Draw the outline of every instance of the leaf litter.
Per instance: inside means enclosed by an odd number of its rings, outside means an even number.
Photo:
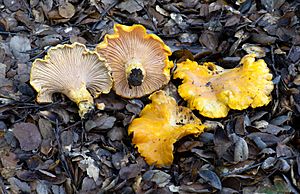
[[[170,193],[174,192],[185,193],[217,192],[226,193],[280,193],[284,192],[299,193],[300,181],[300,138],[299,127],[300,101],[299,90],[300,36],[297,30],[300,22],[300,1],[270,1],[266,0],[252,1],[185,1],[155,0],[147,2],[130,0],[80,1],[76,0],[64,1],[51,0],[39,1],[0,0],[0,152],[1,156],[0,173],[0,189],[1,193],[104,193]],[[35,94],[28,82],[30,68],[34,59],[43,57],[49,48],[58,44],[82,42],[92,49],[101,41],[105,33],[112,32],[113,23],[120,23],[128,25],[139,23],[162,38],[173,51],[172,60],[180,62],[189,59],[199,62],[213,62],[225,68],[237,67],[240,59],[247,53],[255,53],[266,61],[274,76],[275,87],[272,101],[268,106],[244,111],[230,111],[229,116],[223,119],[211,120],[201,117],[202,122],[210,124],[206,132],[197,137],[187,136],[175,144],[174,163],[168,168],[158,168],[148,166],[131,143],[131,137],[127,133],[127,127],[131,122],[149,102],[146,98],[130,100],[125,100],[111,93],[96,99],[99,109],[85,121],[81,121],[77,114],[76,105],[62,95],[55,95],[55,104],[35,104]],[[172,80],[166,88],[181,106],[186,104],[172,88],[180,85],[180,80]]]

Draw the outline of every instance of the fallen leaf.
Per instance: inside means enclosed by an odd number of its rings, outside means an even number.
[[[9,10],[14,12],[18,10],[22,7],[21,2],[20,0],[4,0],[3,2],[4,4]]]
[[[140,11],[144,8],[144,4],[147,4],[147,2],[142,0],[127,0],[123,1],[118,5],[116,7],[121,9],[121,11],[126,11],[130,13],[131,14],[135,12]]]
[[[164,187],[170,182],[171,176],[168,174],[160,170],[150,170],[145,173],[144,173],[142,177],[143,177],[143,180],[150,181],[156,183],[158,187]]]
[[[109,140],[116,141],[121,141],[124,137],[126,133],[124,128],[118,127],[113,127],[107,134],[107,136],[111,139]]]
[[[200,177],[204,179],[208,184],[217,189],[220,190],[222,189],[222,185],[220,180],[216,173],[212,171],[207,169],[202,169],[204,170],[200,170],[199,173]]]
[[[235,141],[234,156],[234,161],[237,162],[244,161],[248,159],[249,153],[248,146],[246,142],[243,138],[239,137],[238,138],[236,142]]]
[[[68,2],[64,2],[63,4],[58,7],[58,9],[59,15],[65,18],[69,18],[68,19],[73,17],[75,13],[75,8],[72,4]]]
[[[257,58],[262,58],[266,56],[266,48],[258,46],[259,45],[249,44],[247,43],[242,45],[242,49],[246,51],[248,54],[252,54],[252,53],[256,55]]]
[[[10,43],[9,45],[12,51],[13,55],[17,58],[19,62],[26,62],[30,59],[30,55],[25,52],[31,50],[31,46],[30,41],[27,37],[17,35],[11,38]]]
[[[199,42],[207,48],[211,50],[211,51],[215,51],[218,46],[219,42],[218,44],[218,39],[217,34],[211,31],[204,31],[206,32],[202,33],[199,39]]]
[[[41,142],[41,137],[40,133],[38,129],[35,124],[29,123],[18,123],[13,126],[13,133],[18,140],[20,144],[22,150],[26,151],[30,151],[36,149],[40,146]]]
[[[120,169],[119,174],[121,179],[126,180],[137,177],[141,172],[141,166],[140,166],[137,164],[131,164],[128,166],[126,166]]]
[[[27,193],[31,193],[31,189],[29,185],[28,184],[28,183],[20,181],[20,180],[14,177],[12,177],[8,179],[9,184],[10,182],[11,189],[13,192],[13,193],[17,192],[15,193],[23,193],[21,192]]]

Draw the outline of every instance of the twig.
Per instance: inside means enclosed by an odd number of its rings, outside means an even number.
[[[34,104],[26,103],[18,103],[18,102],[15,104],[20,105],[24,104],[25,106],[15,107],[17,109],[24,109],[37,108],[39,111],[39,109],[51,107],[55,105],[57,105],[61,102],[57,101],[59,102],[55,102],[43,105]],[[27,106],[25,105],[29,105]]]
[[[28,63],[30,61],[32,61],[36,59],[41,57],[44,53],[48,52],[49,49],[53,47],[54,46],[48,46],[47,48],[43,50],[37,55],[31,58],[27,61],[25,62]],[[69,39],[64,39],[58,44],[63,44],[69,42]]]
[[[221,174],[221,175],[219,176],[224,177],[234,174],[239,174],[252,169],[262,165],[264,163],[262,162],[255,164],[242,169],[233,170],[233,171]],[[281,158],[284,159],[289,159],[297,157],[295,156],[290,156],[288,157],[280,157],[276,158],[276,162],[279,161],[277,160]]]
[[[23,0],[22,1],[30,15],[31,17],[33,15],[29,5],[28,5],[27,1]]]
[[[121,2],[121,0],[118,0],[116,1],[110,5],[107,9],[105,9],[102,13],[98,10],[100,12],[100,16],[99,21],[98,21],[93,25],[92,30],[93,31],[95,30],[98,24],[102,21],[103,17],[105,17],[109,11]]]
[[[152,16],[151,15],[147,9],[146,10],[145,6],[143,6],[136,0],[134,0],[146,13],[148,17],[151,21],[153,26],[154,31],[155,29],[155,34],[159,32],[157,26],[153,20]]]
[[[0,176],[0,186],[1,190],[0,191],[3,191],[1,193],[5,194],[9,194],[8,193],[3,182],[3,179],[1,175]]]
[[[271,65],[272,69],[276,76],[278,75],[278,74],[274,65],[275,63],[274,53],[274,49],[272,45],[270,51],[271,49],[271,57],[272,61]]]
[[[0,35],[16,35],[18,33],[14,32],[10,32],[0,31]]]
[[[86,133],[84,120],[81,120],[81,130],[82,128],[81,132],[82,130],[81,135],[81,146],[85,145],[84,144],[84,140],[86,139],[85,136],[86,138]]]
[[[64,153],[62,149],[62,146],[60,140],[60,131],[58,123],[58,121],[56,118],[56,127],[54,128],[54,132],[58,147],[59,154],[59,158],[62,164],[62,166],[65,171],[71,179],[73,183],[75,182],[74,179],[74,177],[71,171],[65,158],[66,158]]]
[[[76,126],[82,123],[81,121],[78,121],[69,126],[65,128],[64,127],[64,131]]]
[[[43,50],[37,55],[29,59],[26,63],[28,63],[28,62],[36,59],[40,57],[45,53],[52,47],[50,46],[47,47],[47,48]]]

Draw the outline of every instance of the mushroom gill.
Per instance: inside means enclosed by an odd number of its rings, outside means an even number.
[[[170,48],[166,45],[163,42],[159,37],[153,34],[147,34],[145,28],[141,25],[126,26],[124,25],[116,24],[114,27],[114,34],[108,35],[105,36],[104,41],[97,45],[96,50],[100,55],[106,58],[112,70],[112,75],[114,79],[114,84],[113,88],[119,96],[130,98],[136,98],[144,96],[157,90],[169,82],[170,78],[170,70],[173,66],[173,64],[168,58],[171,54]]]
[[[44,59],[36,59],[32,65],[30,77],[30,83],[38,93],[37,102],[42,103],[47,103],[52,102],[52,93],[63,93],[71,100],[77,104],[79,108],[79,115],[82,117],[94,107],[93,97],[96,98],[102,93],[108,93],[112,86],[112,79],[110,73],[110,71],[105,59],[101,58],[96,52],[90,51],[82,44],[79,43],[59,45],[50,49]]]

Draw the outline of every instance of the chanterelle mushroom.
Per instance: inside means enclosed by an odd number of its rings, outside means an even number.
[[[196,62],[188,60],[177,64],[177,68],[174,74],[174,78],[178,78],[183,79],[183,84],[179,86],[178,91],[182,98],[188,101],[188,106],[192,109],[197,109],[199,113],[207,117],[216,118],[226,117],[230,109],[242,110],[247,108],[250,106],[253,108],[267,105],[271,100],[271,92],[273,89],[272,76],[269,72],[267,65],[262,59],[255,61],[255,54],[250,54],[243,57],[241,61],[242,66],[234,69],[224,69],[209,62],[199,66]]]
[[[30,83],[38,93],[37,102],[42,103],[47,103],[52,102],[52,93],[62,93],[77,104],[79,108],[79,113],[82,118],[90,109],[93,109],[94,104],[93,97],[97,97],[102,93],[108,93],[112,86],[112,79],[110,73],[110,71],[105,59],[101,58],[96,52],[90,51],[83,45],[79,43],[75,43],[71,45],[66,44],[64,45],[59,45],[50,49],[44,59],[36,59],[32,65],[30,77]]]
[[[114,29],[115,33],[110,35],[106,35],[103,42],[102,42],[96,47],[96,51],[107,60],[112,70],[112,75],[114,79],[114,84],[113,88],[119,96],[130,98],[137,98],[151,93],[159,89],[164,85],[167,84],[170,79],[170,70],[173,66],[173,64],[168,58],[171,54],[169,47],[165,45],[159,37],[153,34],[147,34],[145,29],[142,25],[124,26],[126,25],[115,24]]]
[[[140,118],[134,119],[128,128],[129,135],[133,133],[133,137],[132,141],[138,149],[139,153],[144,157],[147,163],[151,165],[153,164],[159,167],[172,165],[173,160],[173,144],[178,140],[183,137],[191,134],[198,135],[202,133],[205,127],[197,117],[192,112],[188,107],[177,106],[175,99],[169,96],[163,91],[160,90],[152,94],[149,98],[152,102],[143,109],[140,114]]]

